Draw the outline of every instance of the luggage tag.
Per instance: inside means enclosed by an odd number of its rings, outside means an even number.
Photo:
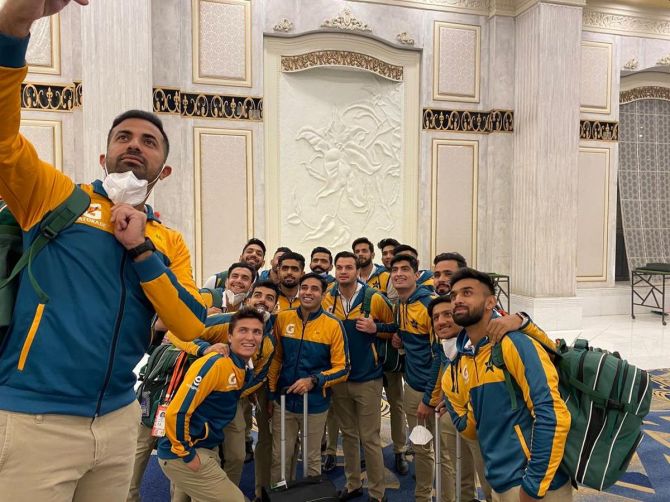
[[[152,430],[152,436],[157,437],[165,437],[165,421],[167,406],[168,405],[162,404],[158,406],[154,420],[154,424]]]

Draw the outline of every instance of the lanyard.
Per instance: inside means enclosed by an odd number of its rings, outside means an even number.
[[[181,352],[178,357],[175,364],[167,391],[164,400],[164,404],[167,405],[170,403],[174,393],[176,390],[178,383],[180,383],[183,376],[185,370],[187,354],[185,352]]]

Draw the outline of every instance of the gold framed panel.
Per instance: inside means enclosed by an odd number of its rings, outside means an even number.
[[[607,64],[606,103],[606,107],[590,106],[580,106],[580,112],[584,113],[588,113],[609,115],[611,112],[612,90],[613,54],[613,44],[607,42],[583,41],[581,43],[582,50],[585,47],[606,48],[608,52],[607,56],[608,60]]]
[[[481,27],[477,25],[462,24],[439,21],[434,21],[433,40],[433,99],[437,101],[472,102],[480,102],[481,55]],[[439,83],[441,60],[440,31],[445,28],[447,29],[471,31],[475,32],[475,52],[474,57],[475,71],[473,84],[474,88],[472,94],[461,94],[440,92]]]
[[[60,21],[60,14],[54,14],[49,18],[51,46],[50,57],[51,61],[48,65],[35,64],[28,61],[28,72],[37,74],[61,75],[61,52]]]
[[[601,257],[602,261],[601,273],[594,275],[576,276],[576,282],[601,282],[607,280],[608,267],[609,259],[608,261],[609,217],[610,180],[611,160],[611,150],[605,147],[579,146],[579,152],[605,154],[606,166],[604,180],[604,202],[602,214],[602,240],[603,244]]]
[[[437,255],[437,230],[438,220],[437,216],[438,200],[438,172],[439,168],[438,155],[439,148],[442,146],[455,146],[468,147],[472,149],[472,191],[471,196],[472,204],[471,208],[472,212],[471,231],[471,256],[468,262],[472,268],[476,268],[477,264],[477,246],[478,242],[477,238],[478,216],[478,179],[479,157],[479,141],[475,140],[445,139],[432,138],[432,145],[431,176],[431,230],[430,257]]]
[[[62,172],[63,164],[63,159],[62,126],[62,122],[58,120],[21,119],[20,124],[21,127],[32,128],[44,128],[50,130],[50,134],[52,142],[52,148],[53,156],[50,160],[44,157],[43,153],[38,151],[41,159],[51,164],[58,170]],[[38,150],[39,145],[35,144],[34,141],[30,141],[37,150]],[[30,134],[23,134],[30,140]]]
[[[192,0],[192,59],[193,73],[192,77],[194,83],[241,87],[252,87],[251,56],[251,0]],[[209,3],[229,5],[243,6],[245,11],[244,30],[245,57],[244,72],[244,78],[229,77],[217,75],[209,75],[201,73],[200,54],[201,43],[200,16],[200,5],[205,2]]]
[[[193,130],[194,150],[194,203],[195,225],[195,269],[196,283],[201,284],[203,280],[203,242],[202,171],[202,138],[207,135],[222,136],[237,136],[245,138],[246,152],[246,168],[245,172],[246,190],[246,227],[247,239],[254,235],[254,202],[253,197],[254,191],[253,168],[253,131],[244,129],[232,129],[201,127],[195,126]]]

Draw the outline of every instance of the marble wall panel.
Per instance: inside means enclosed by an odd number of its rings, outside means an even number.
[[[440,22],[436,21],[434,25],[433,99],[470,102],[480,102],[480,82],[481,30],[480,26]]]
[[[63,165],[63,153],[62,124],[61,120],[43,120],[27,119],[23,118],[21,122],[20,132],[33,144],[40,158],[62,171]]]
[[[612,44],[590,41],[583,41],[581,45],[581,76],[580,95],[581,111],[602,114],[609,114],[611,109],[612,79]]]

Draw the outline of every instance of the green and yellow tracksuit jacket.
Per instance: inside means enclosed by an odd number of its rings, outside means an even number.
[[[374,268],[371,274],[365,282],[369,286],[374,288],[381,292],[381,293],[386,294],[389,280],[390,278],[390,273],[384,266],[380,265],[374,264]]]
[[[364,317],[363,304],[366,293],[369,286],[361,284],[361,288],[354,297],[349,308],[345,309],[344,301],[337,284],[324,295],[322,307],[341,321],[347,334],[351,364],[351,370],[348,377],[348,381],[357,382],[364,382],[383,377],[383,370],[382,365],[378,358],[376,348],[376,341],[377,335],[363,332],[356,329],[356,320]],[[375,291],[370,300],[370,312],[367,314],[379,323],[391,323],[393,319],[391,306],[381,293]],[[390,337],[389,333],[380,333],[379,336]]]
[[[504,363],[512,378],[518,403],[526,403],[513,410],[503,370],[493,365],[490,359],[492,345],[486,337],[473,347],[467,345],[468,339],[465,330],[458,335],[458,357],[443,374],[442,385],[448,410],[457,429],[470,438],[478,438],[486,468],[486,478],[495,491],[500,493],[519,485],[532,497],[541,498],[550,490],[559,488],[569,480],[567,475],[559,469],[570,424],[570,415],[559,393],[557,372],[546,351],[531,337],[519,331],[508,333],[501,341]]]
[[[228,335],[231,321],[233,314],[215,314],[207,317],[204,330],[199,337],[191,342],[184,342],[168,332],[168,340],[178,348],[194,356],[202,357],[206,349],[217,343],[229,343]],[[271,315],[264,325],[264,331],[261,344],[256,354],[251,360],[253,367],[253,377],[243,390],[242,397],[246,397],[260,388],[267,379],[267,375],[275,352],[276,340],[273,330],[276,317]]]
[[[242,390],[249,382],[251,371],[247,370],[244,362],[239,356],[231,353],[230,357],[224,357],[216,353],[210,353],[197,360],[191,365],[174,397],[168,406],[165,419],[165,436],[159,440],[157,450],[159,459],[175,459],[180,458],[188,463],[196,456],[196,448],[215,448],[224,441],[224,429],[233,419],[237,410],[237,404]]]
[[[278,298],[277,305],[275,311],[280,312],[291,309],[297,309],[300,305],[300,300],[298,296],[297,296],[291,300],[285,295],[280,291]]]
[[[32,273],[51,300],[45,304],[40,302],[25,270],[21,275],[12,323],[0,347],[0,410],[35,414],[52,413],[93,417],[114,411],[135,401],[135,368],[150,344],[152,318],[156,313],[177,336],[187,340],[193,339],[203,331],[206,311],[192,276],[189,252],[181,234],[162,225],[147,205],[146,234],[155,244],[156,252],[142,262],[134,262],[115,237],[110,219],[112,205],[100,181],[80,186],[91,198],[90,207],[74,224],[66,229],[32,261]],[[44,216],[67,198],[74,189],[73,180],[38,158],[35,148],[19,133],[21,84],[27,72],[24,60],[28,40],[0,36],[0,193],[23,230],[24,249],[28,247],[40,232],[39,225]]]
[[[342,323],[334,316],[321,309],[311,314],[303,321],[301,308],[279,312],[274,325],[274,332],[277,339],[275,354],[269,371],[268,380],[271,400],[277,400],[282,389],[290,386],[299,379],[315,376],[318,384],[309,392],[308,404],[309,408],[308,413],[314,414],[326,411],[330,403],[330,387],[347,379],[350,371],[350,363],[347,337]],[[287,394],[286,399],[286,410],[295,413],[303,414],[303,398],[296,394]]]

